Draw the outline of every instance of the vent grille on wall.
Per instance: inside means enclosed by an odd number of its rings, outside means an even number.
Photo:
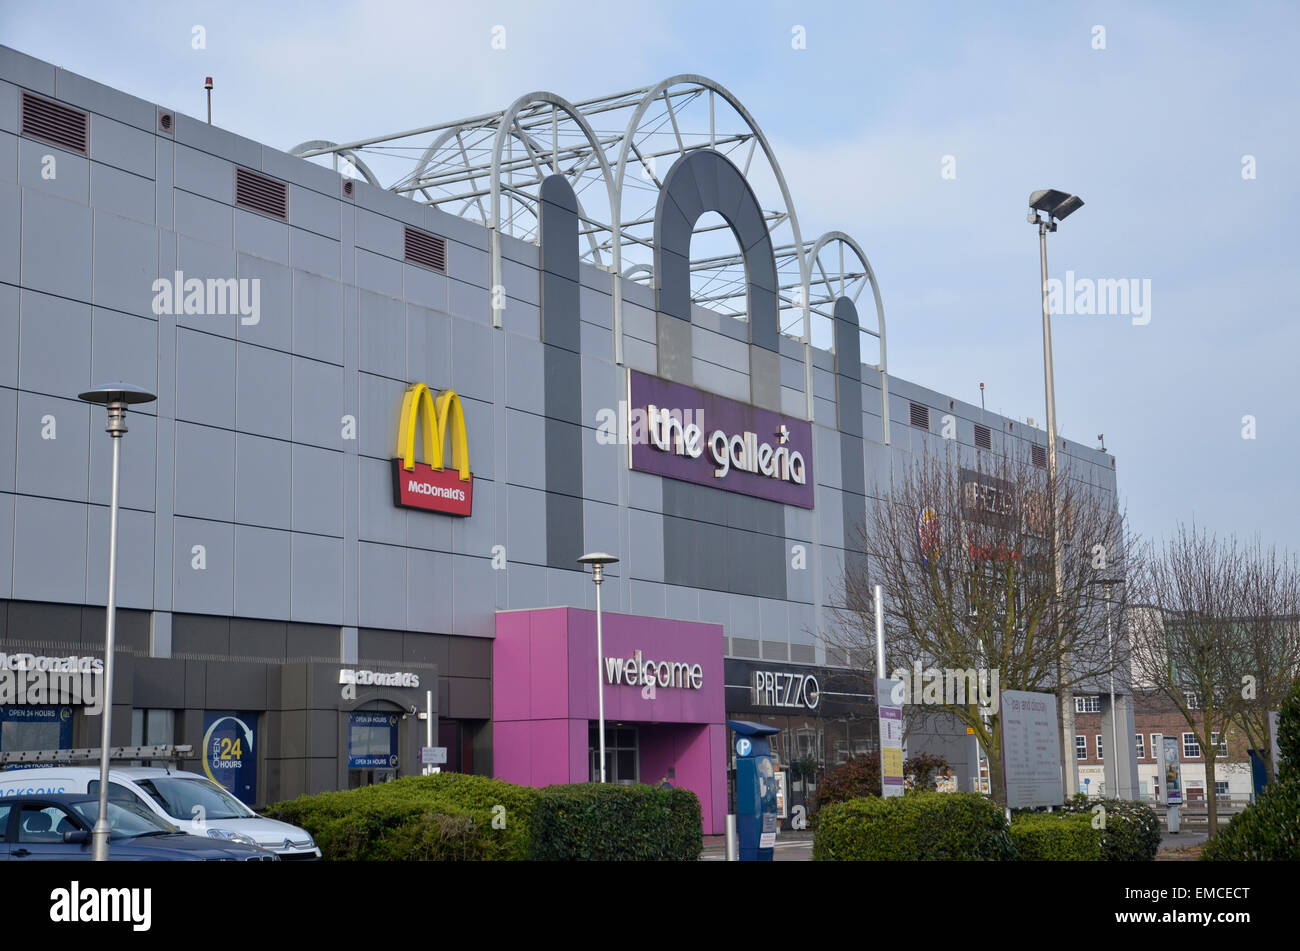
[[[1031,446],[1032,461],[1034,465],[1042,468],[1046,468],[1048,463],[1048,454],[1045,447],[1038,445]]]
[[[979,424],[975,424],[974,429],[974,441],[977,448],[986,449],[991,449],[991,432],[990,428]]]
[[[35,96],[25,91],[22,96],[21,134],[42,139],[84,155],[88,154],[88,114],[61,104]]]
[[[910,410],[910,422],[912,426],[928,430],[930,425],[929,418],[929,408],[923,405],[912,402],[909,404]]]
[[[283,220],[287,220],[287,184],[240,167],[236,167],[235,204]]]
[[[405,227],[405,260],[446,274],[446,239],[409,227]]]

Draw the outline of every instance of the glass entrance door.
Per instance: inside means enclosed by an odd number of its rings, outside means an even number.
[[[634,784],[639,782],[639,757],[637,728],[606,723],[605,735],[606,781],[611,783]],[[589,731],[589,779],[593,782],[599,781],[599,734],[597,724],[591,724]]]

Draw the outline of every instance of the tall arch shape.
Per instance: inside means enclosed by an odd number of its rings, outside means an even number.
[[[490,171],[490,250],[492,285],[498,288],[502,282],[500,215],[501,203],[501,183],[500,179],[502,152],[520,113],[526,108],[536,103],[547,103],[565,112],[579,126],[592,149],[603,175],[606,186],[612,217],[617,223],[617,202],[613,187],[612,172],[604,153],[604,148],[584,115],[564,98],[546,91],[536,91],[519,96],[501,116],[494,139]],[[617,308],[621,295],[621,287],[617,253],[617,242],[615,242],[615,259],[612,274],[614,302]],[[500,295],[493,294],[493,327],[502,327],[501,309],[497,305]]]
[[[843,232],[831,231],[823,234],[815,241],[807,257],[809,269],[815,264],[822,249],[834,241],[841,241],[852,249],[862,264],[873,293],[878,328],[874,334],[879,341],[880,362],[876,368],[880,373],[882,436],[885,445],[890,445],[890,428],[888,398],[888,384],[886,326],[883,302],[877,279],[867,256],[855,239]]]
[[[754,134],[772,170],[786,207],[800,271],[801,289],[801,306],[803,321],[806,418],[813,419],[811,329],[809,306],[809,271],[795,207],[783,172],[768,139],[749,111],[730,90],[717,82],[698,74],[678,74],[662,81],[646,91],[630,118],[620,146],[619,156],[614,168],[613,191],[615,200],[619,202],[613,223],[613,242],[614,271],[617,276],[622,268],[621,198],[629,157],[634,144],[635,132],[646,112],[671,87],[681,84],[696,84],[718,95],[739,114]],[[620,295],[615,294],[615,342],[616,354],[621,363],[623,345]]]
[[[354,165],[368,183],[377,188],[382,188],[378,179],[354,150],[350,149],[339,149],[335,154],[344,156]],[[327,140],[311,140],[299,144],[287,153],[294,156],[300,156],[304,153],[324,149],[332,149],[338,144]]]

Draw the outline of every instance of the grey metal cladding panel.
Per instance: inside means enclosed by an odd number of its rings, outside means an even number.
[[[299,443],[306,443],[330,449],[343,448],[341,433],[343,410],[344,373],[342,367],[294,356],[292,390],[293,408],[292,439]]]
[[[16,482],[16,492],[86,502],[89,447],[90,406],[75,400],[65,400],[20,391],[18,395]],[[47,434],[55,438],[42,438]]]
[[[585,498],[609,504],[617,504],[619,500],[619,485],[622,473],[627,468],[627,447],[617,444],[598,443],[596,431],[583,428],[582,435],[583,491]]]
[[[18,341],[18,379],[20,388],[31,391],[73,397],[90,383],[92,314],[90,306],[59,297],[23,290],[20,295],[21,315],[19,319],[21,331]]]
[[[613,329],[613,303],[610,295],[588,287],[580,285],[579,294],[579,310],[582,321],[609,330]]]
[[[90,139],[93,159],[97,163],[104,163],[149,179],[154,178],[155,162],[154,134],[93,113],[90,120]],[[151,120],[157,114],[150,109]]]
[[[862,495],[866,493],[864,448],[862,438],[845,433],[841,433],[839,438],[840,444],[841,476],[841,486],[844,490]]]
[[[836,373],[857,380],[861,380],[861,356],[860,325],[856,308],[849,298],[841,297],[835,300],[833,325],[834,329],[835,361]]]
[[[234,164],[210,154],[187,147],[177,142],[174,157],[174,187],[213,199],[228,205],[233,205],[234,195]]]
[[[787,545],[785,566],[786,572],[786,600],[808,603],[812,602],[814,596],[813,575],[815,564],[809,564],[812,559],[808,550],[812,546],[801,542],[794,542]],[[796,567],[795,554],[796,544],[804,549],[801,560],[797,563],[802,567]]]
[[[240,317],[235,321],[237,335],[241,342],[252,343],[288,352],[292,349],[292,273],[288,268],[264,259],[241,253],[237,255],[238,278],[249,280],[249,298],[246,305],[242,297],[239,305]]]
[[[288,187],[289,205],[289,223],[295,227],[305,229],[336,240],[340,239],[340,200],[291,182]]]
[[[358,206],[355,213],[354,245],[358,248],[363,248],[400,261],[404,256],[404,231],[401,223]]]
[[[13,576],[12,597],[20,600],[80,603],[84,600],[86,588],[87,506],[82,503],[19,496],[15,499]]]
[[[18,181],[21,186],[41,193],[62,198],[83,205],[89,202],[90,164],[88,159],[43,141],[20,138],[18,149]]]
[[[507,557],[511,563],[545,565],[547,560],[547,495],[541,491],[514,485],[506,486],[507,512],[507,525],[503,542],[506,546]]]
[[[231,248],[214,245],[182,235],[177,235],[176,268],[183,273],[184,280],[231,279],[237,276],[236,255]],[[190,328],[225,337],[235,337],[239,323],[239,318],[230,314],[218,315],[184,315],[176,314],[175,321],[177,326]]]
[[[19,188],[16,184],[0,182],[0,280],[14,286],[19,282],[22,241],[21,234],[21,205]]]
[[[261,169],[262,146],[258,143],[182,113],[176,113],[175,138],[177,143],[193,147],[206,153],[211,153],[252,169]]]
[[[748,370],[748,348],[745,343],[696,325],[691,328],[693,358],[712,363],[722,367],[740,371]]]
[[[406,263],[403,265],[404,285],[404,295],[408,303],[416,304],[441,312],[447,312],[449,308],[449,279],[444,275],[418,265]]]
[[[728,528],[726,539],[727,588],[734,592],[765,597],[785,599],[785,541],[777,537]]]
[[[291,443],[240,433],[235,436],[235,520],[244,524],[286,529],[291,526]]]
[[[291,555],[290,536],[289,532],[250,526],[236,525],[235,530],[235,563],[234,612],[239,616],[288,620],[290,614],[291,592]]]
[[[18,88],[10,83],[0,80],[0,130],[16,134],[19,128],[18,115],[18,109],[19,95]],[[0,47],[0,56],[3,55],[4,47]]]
[[[425,382],[435,389],[443,388],[450,377],[450,317],[409,303],[406,308],[406,364],[405,379],[411,383]]]
[[[229,205],[183,191],[177,190],[174,196],[174,223],[176,231],[223,247],[233,247],[233,210]]]
[[[17,412],[18,394],[16,390],[0,387],[0,492],[11,493],[15,489],[17,442],[18,433],[17,422]],[[8,517],[12,518],[12,502],[4,502],[10,509]],[[0,548],[5,543],[0,537]]]
[[[403,294],[403,279],[402,262],[369,251],[362,248],[356,248],[353,252],[355,257],[356,283],[358,287],[396,298]]]
[[[341,257],[345,246],[349,255],[355,254],[350,245],[345,245],[337,241],[297,228],[291,228],[289,237],[290,247],[290,265],[296,269],[301,269],[337,279],[340,278],[342,263]],[[351,273],[351,263],[349,262],[349,276]]]
[[[233,521],[235,493],[235,434],[228,430],[177,422],[176,427],[175,488],[175,514],[226,521]]]
[[[264,658],[282,660],[288,656],[286,652],[287,640],[287,625],[281,622],[236,618],[231,618],[229,632],[230,642],[230,652],[233,657]],[[281,672],[277,671],[274,675],[278,681]]]
[[[687,322],[691,320],[689,276],[689,258],[671,251],[660,245],[655,250],[655,272],[658,283],[655,307],[659,313]]]
[[[635,471],[629,471],[629,499],[628,504],[630,508],[659,513],[663,512],[663,489],[662,484],[666,481],[657,476]]]
[[[338,172],[263,145],[261,170],[275,178],[321,193],[326,196],[339,195],[341,191],[342,176]],[[291,197],[291,215],[294,204]]]
[[[664,581],[664,540],[663,517],[656,513],[633,509],[628,512],[628,572],[630,577],[659,582]]]
[[[340,365],[344,364],[344,345],[343,286],[336,281],[296,269],[292,274],[292,347],[294,354]]]
[[[395,505],[393,499],[391,461],[363,458],[358,459],[359,469],[360,509],[359,537],[364,540],[396,545],[406,544],[406,510]]]
[[[0,130],[0,180],[10,183],[17,183],[17,157],[19,140],[17,136]],[[8,94],[3,91],[4,87],[0,84],[0,113],[3,113],[8,102]],[[0,119],[0,128],[4,128],[4,122]]]
[[[0,75],[11,82],[37,92],[50,96],[55,96],[57,67],[8,47],[0,44]]]
[[[435,579],[447,579],[451,572],[451,556],[445,553],[407,550],[408,576],[411,580],[407,593],[407,626],[408,630],[436,633],[446,632],[452,629],[452,594],[446,584],[430,583]],[[409,654],[411,644],[414,639],[408,636],[404,640],[403,654]],[[434,639],[425,637],[418,640],[429,641]]]
[[[727,570],[725,557],[718,557],[718,552],[725,552],[728,529],[722,526],[664,515],[663,521],[663,546],[664,580],[669,583],[723,591],[727,590]]]
[[[402,301],[360,289],[358,294],[360,329],[359,369],[402,381],[406,374],[406,355],[407,335],[405,307]]]
[[[29,189],[22,189],[22,225],[21,283],[24,287],[82,301],[90,301],[92,286],[92,214],[88,207]]]
[[[490,326],[492,317],[491,294],[486,288],[458,280],[451,280],[449,284],[448,305],[447,309],[453,315],[484,326]],[[506,309],[510,308],[510,302],[507,298]]]
[[[486,480],[497,479],[495,452],[495,415],[493,405],[469,398],[461,400],[466,422],[467,439],[471,458],[471,467],[473,474]],[[396,415],[400,402],[390,412]]]
[[[99,115],[93,117],[109,116],[122,122],[143,130],[152,130],[156,119],[154,104],[60,68],[56,75],[56,95],[60,100]]]
[[[646,342],[630,337],[624,337],[624,364],[630,368],[653,374],[658,373],[657,348],[653,342]]]
[[[343,533],[344,482],[343,470],[344,453],[295,444],[292,450],[292,530],[341,537]]]
[[[860,380],[838,374],[836,378],[838,421],[839,429],[844,433],[860,438],[862,434],[862,392]]]
[[[537,412],[544,406],[545,391],[544,376],[544,356],[542,344],[508,332],[505,336],[505,355],[506,361],[505,398],[507,407]],[[584,386],[584,396],[589,388]],[[587,364],[584,360],[584,373]]]
[[[542,340],[547,344],[575,352],[580,352],[580,287],[576,281],[543,270],[542,275],[541,314]]]
[[[406,387],[404,383],[361,372],[358,376],[358,400],[357,413],[358,419],[369,420],[367,425],[358,427],[357,451],[364,456],[386,460],[394,457],[398,426],[398,415]],[[477,447],[471,447],[471,452],[476,451]]]
[[[546,484],[546,422],[544,417],[507,408],[505,421],[507,456],[505,462],[505,480],[511,484],[544,489]]]
[[[581,361],[582,383],[582,419],[584,426],[599,427],[613,415],[614,422],[618,423],[619,402],[626,399],[626,376],[621,367],[584,355]]]
[[[152,511],[155,505],[155,480],[157,453],[157,418],[152,416],[133,414],[128,418],[129,436],[120,448],[120,473],[119,504],[124,507]],[[96,407],[91,410],[92,429],[90,435],[90,502],[108,506],[111,501],[112,467],[112,440],[103,429],[105,414],[103,409]]]
[[[292,357],[288,354],[241,342],[237,347],[237,374],[236,427],[241,431],[274,438],[289,439],[292,427],[291,411],[293,406]]]
[[[407,581],[407,551],[399,547],[361,542],[359,546],[359,592],[358,625],[397,630],[406,629]]]
[[[502,283],[507,295],[511,299],[536,305],[540,303],[541,295],[539,271],[535,268],[502,257]]]
[[[94,304],[143,317],[153,317],[154,281],[158,271],[158,232],[156,228],[97,211],[95,215],[95,248],[93,272]]]
[[[231,523],[200,520],[177,516],[173,521],[175,537],[173,585],[173,604],[176,611],[230,616],[233,612],[234,527]],[[198,555],[194,550],[198,545],[203,547],[203,569],[195,566]]]
[[[508,599],[506,606],[509,609],[522,609],[539,607],[547,605],[547,568],[524,564],[511,564],[507,575]]]
[[[236,345],[234,341],[184,328],[176,328],[177,361],[177,387],[176,418],[230,429],[234,429],[236,397]]]
[[[580,355],[574,351],[546,345],[544,349],[544,369],[545,413],[550,418],[577,425],[582,424],[582,384]]]
[[[695,358],[692,362],[692,383],[701,388],[743,402],[750,402],[750,380],[746,373]]]
[[[844,492],[841,498],[842,505],[843,531],[845,548],[853,551],[862,550],[864,541],[862,534],[866,525],[866,506],[865,497],[854,493]]]
[[[547,564],[553,568],[570,568],[584,552],[583,503],[581,498],[548,491],[546,498],[546,522]]]
[[[234,236],[236,250],[287,265],[289,260],[289,224],[264,215],[236,208],[234,212]]]
[[[630,581],[628,592],[628,612],[636,615],[652,617],[665,617],[667,609],[667,590],[664,584],[635,580]]]
[[[493,343],[493,332],[490,327],[459,319],[452,319],[452,349],[451,386],[461,395],[489,402],[493,402],[495,394],[492,355]]]
[[[657,333],[656,328],[656,317],[654,311],[625,301],[623,309],[623,330],[625,337],[633,337],[648,343],[655,342]]]
[[[614,361],[613,331],[607,328],[583,321],[580,326],[580,345],[582,354],[610,362]]]
[[[617,546],[620,535],[620,508],[615,504],[607,504],[588,499],[583,502],[583,527],[584,537],[583,552],[595,550],[610,551]]]
[[[487,637],[493,637],[495,626],[495,603],[496,575],[489,558],[474,558],[458,555],[453,557],[452,576],[453,632],[457,634]]]
[[[545,466],[546,486],[549,491],[560,492],[580,498],[583,496],[582,437],[581,426],[548,417],[544,423],[547,452]]]
[[[819,514],[822,528],[821,543],[843,549],[844,539],[843,511],[841,498],[843,493],[838,490],[823,487],[819,495]]]
[[[344,567],[344,541],[340,539],[294,533],[291,539],[292,568],[291,573],[292,595],[291,617],[293,621],[338,624],[343,615]]]

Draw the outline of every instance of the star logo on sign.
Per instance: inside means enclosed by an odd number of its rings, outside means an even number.
[[[779,445],[785,445],[789,440],[789,432],[788,427],[782,424],[775,433],[779,438]]]

